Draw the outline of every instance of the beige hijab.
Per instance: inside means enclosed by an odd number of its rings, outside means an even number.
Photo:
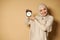
[[[41,3],[38,8],[38,12],[40,16],[42,16],[40,12],[41,8],[46,8],[47,10],[47,6],[45,4]]]

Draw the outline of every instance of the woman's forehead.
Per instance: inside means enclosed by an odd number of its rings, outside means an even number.
[[[47,8],[45,7],[40,7],[40,10],[45,9]]]

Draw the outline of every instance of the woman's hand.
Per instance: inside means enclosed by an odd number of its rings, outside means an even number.
[[[36,17],[32,16],[29,18],[33,21],[36,19],[34,18]]]

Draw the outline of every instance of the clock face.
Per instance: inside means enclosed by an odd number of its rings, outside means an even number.
[[[26,12],[28,13],[25,15],[30,16],[33,14],[31,12]]]

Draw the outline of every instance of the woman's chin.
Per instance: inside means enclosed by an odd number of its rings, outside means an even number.
[[[45,16],[47,15],[43,15],[41,16]]]

